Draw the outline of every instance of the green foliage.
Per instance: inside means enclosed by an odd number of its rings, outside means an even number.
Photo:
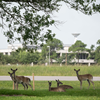
[[[78,10],[87,15],[91,15],[94,13],[100,12],[100,4],[96,4],[95,0],[85,0],[87,1],[81,0],[45,0],[31,0],[33,1],[27,0],[23,0],[23,2],[21,2],[18,0],[15,1],[11,0],[0,0],[0,10],[1,8],[0,14],[0,18],[2,21],[0,24],[0,25],[3,29],[3,32],[4,34],[7,38],[9,43],[12,43],[18,40],[20,42],[24,44],[24,45],[29,44],[36,44],[36,46],[39,42],[41,45],[42,46],[44,42],[44,41],[51,40],[53,39],[55,35],[52,31],[48,29],[48,27],[53,25],[58,24],[57,21],[52,18],[52,13],[59,10],[61,5],[59,4],[62,2],[63,2],[67,5],[76,10]],[[17,38],[16,36],[15,34],[17,34]],[[6,27],[6,31],[5,29]]]
[[[74,58],[75,60],[75,55],[77,54],[74,53],[69,53],[68,56],[68,60],[67,58],[69,64]]]
[[[97,43],[100,47],[100,38],[97,42]]]
[[[87,52],[89,52],[89,55],[87,59],[95,59],[95,52],[94,47],[96,46],[92,45],[91,45],[90,49],[86,49]]]
[[[65,58],[65,55],[63,55],[61,56],[56,58],[56,61],[60,64],[62,64],[62,62]]]
[[[80,52],[78,51],[84,51],[86,46],[86,44],[85,44],[79,40],[77,40],[75,44],[72,45],[69,49],[69,51],[78,52],[76,51]]]
[[[95,59],[99,65],[100,63],[100,46],[98,46],[95,51]]]
[[[97,42],[97,43],[99,46],[96,47],[98,48],[96,48],[94,57],[96,62],[99,64],[100,64],[100,42],[100,38]]]
[[[79,40],[77,40],[75,44],[74,44],[68,49],[70,53],[71,52],[74,54],[72,58],[74,57],[78,58],[78,62],[79,60],[79,53],[82,53],[82,51],[86,51],[86,44],[85,44]],[[72,55],[71,54],[71,56],[72,56]]]
[[[1,52],[0,54],[0,64],[5,64],[6,62],[5,58]]]
[[[42,56],[45,61],[47,55],[48,57],[49,55],[49,48],[46,46],[50,46],[50,53],[51,63],[53,58],[54,60],[57,56],[56,50],[59,50],[63,48],[63,43],[58,39],[54,38],[52,41],[48,40],[46,44],[43,46],[42,51]]]
[[[33,53],[29,52],[26,52],[26,50],[18,50],[20,51],[12,52],[11,55],[6,55],[0,54],[1,56],[0,55],[1,62],[0,63],[3,64],[9,64],[7,63],[14,64],[19,64],[17,63],[22,64],[29,64],[33,62],[34,64],[38,64],[36,63],[40,62],[41,58],[41,54],[38,52],[31,52]]]

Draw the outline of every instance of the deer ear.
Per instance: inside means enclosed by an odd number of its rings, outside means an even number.
[[[13,70],[12,67],[11,70]]]
[[[73,70],[76,71],[76,69]]]
[[[16,72],[18,70],[16,67]]]
[[[10,74],[10,72],[7,73]]]

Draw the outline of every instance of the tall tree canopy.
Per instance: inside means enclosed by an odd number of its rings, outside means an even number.
[[[72,51],[73,53],[74,55],[75,53],[74,58],[76,56],[77,59],[78,57],[78,64],[79,62],[79,54],[83,52],[81,51],[86,51],[87,50],[86,47],[87,45],[82,42],[83,41],[78,40],[75,42],[76,43],[72,45],[68,50],[68,51]]]
[[[100,38],[97,42],[97,43],[99,46],[98,45],[95,51],[95,59],[99,65],[100,63]]]
[[[11,43],[15,42],[17,40],[24,44],[24,45],[29,44],[36,44],[36,46],[39,42],[42,46],[43,43],[49,39],[53,39],[54,35],[55,36],[50,29],[47,28],[51,25],[57,24],[56,23],[56,22],[52,17],[52,15],[54,11],[58,11],[61,5],[61,2],[67,3],[65,4],[68,5],[72,8],[76,10],[78,10],[85,14],[90,15],[94,14],[92,13],[100,12],[100,4],[96,4],[96,0],[0,0],[0,25],[3,29],[4,35],[8,38],[8,42]]]
[[[46,59],[46,55],[47,57],[49,54],[49,50],[48,46],[50,46],[50,55],[51,62],[52,64],[52,59],[55,59],[57,56],[56,50],[59,50],[63,48],[63,43],[58,39],[54,38],[52,41],[48,40],[47,42],[48,43],[44,45],[42,49],[42,57],[44,61]]]

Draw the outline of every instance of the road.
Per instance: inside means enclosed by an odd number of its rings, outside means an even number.
[[[75,76],[34,76],[34,80],[37,81],[53,81],[57,79],[64,81],[78,81],[77,77]],[[10,76],[0,76],[0,81],[11,81],[11,80]],[[93,77],[93,81],[100,81],[100,77]],[[33,76],[25,76],[28,77],[32,80],[33,80]]]

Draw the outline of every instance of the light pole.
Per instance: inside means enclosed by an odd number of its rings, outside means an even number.
[[[50,46],[46,46],[49,48],[49,66],[50,64]]]

